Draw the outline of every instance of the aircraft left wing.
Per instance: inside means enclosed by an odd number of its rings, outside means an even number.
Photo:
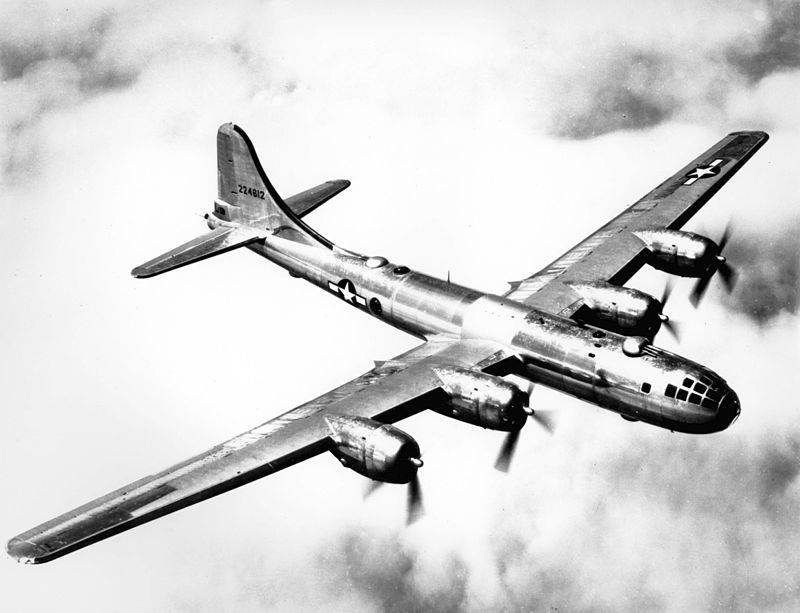
[[[250,482],[331,449],[331,433],[324,416],[332,413],[370,418],[385,423],[390,423],[419,412],[434,402],[443,400],[442,384],[433,368],[443,366],[455,366],[483,370],[514,357],[504,346],[482,341],[435,338],[389,361],[376,363],[376,367],[344,385],[183,462],[121,488],[12,538],[7,545],[7,552],[19,561],[29,563],[46,562],[133,527]]]
[[[744,131],[729,134],[627,209],[543,269],[524,280],[512,282],[511,288],[504,296],[554,314],[570,317],[582,305],[582,301],[566,283],[571,282],[606,281],[614,285],[624,285],[646,262],[645,244],[632,233],[639,230],[681,228],[744,164],[768,139],[766,132]]]

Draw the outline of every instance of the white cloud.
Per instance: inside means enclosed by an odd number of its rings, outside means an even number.
[[[286,4],[4,4],[3,79],[0,106],[5,221],[0,239],[0,263],[7,298],[0,305],[4,400],[1,481],[10,501],[0,516],[5,537],[133,479],[162,468],[332,387],[415,342],[360,316],[247,253],[237,252],[148,281],[133,281],[128,269],[204,229],[199,217],[215,196],[214,133],[220,123],[234,119],[248,130],[278,188],[287,194],[328,178],[350,177],[354,185],[309,220],[342,245],[385,255],[466,284],[497,291],[551,259],[731,129],[769,127],[773,139],[691,224],[715,234],[732,214],[746,256],[737,301],[795,253],[773,245],[795,221],[798,187],[793,161],[800,135],[788,101],[797,97],[797,72],[773,36],[794,16],[782,3],[662,5],[615,4],[471,6]],[[679,283],[670,307],[685,324],[681,352],[714,367],[735,386],[745,406],[739,422],[723,434],[697,439],[624,422],[601,410],[540,389],[535,401],[562,413],[555,437],[527,427],[509,477],[490,468],[503,436],[426,414],[400,424],[420,441],[426,456],[423,480],[428,515],[411,529],[403,529],[404,490],[387,486],[362,503],[360,479],[326,456],[37,568],[2,565],[5,600],[16,610],[313,610],[512,610],[545,608],[630,610],[789,609],[797,606],[798,430],[792,382],[799,352],[796,306],[778,310],[759,325],[713,290],[698,313],[683,304],[689,282]],[[664,277],[644,270],[633,282],[658,295]],[[772,71],[756,77],[760,57]]]

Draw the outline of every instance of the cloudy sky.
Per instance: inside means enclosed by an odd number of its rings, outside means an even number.
[[[669,309],[684,331],[681,344],[662,334],[657,342],[718,370],[741,395],[743,415],[729,431],[706,437],[680,435],[637,424],[541,388],[533,402],[558,412],[555,436],[527,426],[509,476],[491,468],[503,435],[423,413],[402,424],[423,446],[426,517],[410,528],[404,526],[404,489],[386,486],[363,502],[363,480],[327,455],[36,568],[0,560],[3,608],[15,611],[486,611],[797,610],[800,606],[800,412],[797,399],[800,190],[796,161],[800,143],[800,5],[793,2],[623,2],[424,3],[224,2],[8,2],[0,4],[0,181],[4,218],[0,227],[2,410],[0,418],[0,534],[3,540],[74,506],[194,454],[335,386],[417,342],[369,319],[248,252],[236,252],[150,280],[132,280],[130,268],[204,231],[202,218],[216,194],[215,130],[231,120],[247,129],[276,188],[286,196],[327,179],[350,178],[353,186],[307,219],[337,243],[496,293],[536,270],[734,129],[765,129],[772,139],[687,227],[717,236],[730,219],[736,229],[728,254],[741,273],[735,293],[726,297],[715,282],[698,312],[687,304],[691,281],[678,281]],[[659,295],[666,278],[646,269],[630,285]]]

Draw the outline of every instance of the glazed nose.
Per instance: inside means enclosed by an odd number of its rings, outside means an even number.
[[[729,390],[723,398],[720,404],[717,417],[717,420],[722,429],[726,428],[732,424],[739,416],[741,409],[738,397],[733,390]]]

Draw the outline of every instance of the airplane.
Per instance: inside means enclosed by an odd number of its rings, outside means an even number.
[[[740,415],[740,401],[723,377],[703,365],[655,346],[652,339],[668,320],[661,300],[624,285],[645,264],[675,276],[697,278],[692,302],[699,301],[716,272],[729,288],[736,274],[721,252],[730,232],[718,242],[680,229],[769,138],[763,131],[732,132],[617,216],[534,275],[512,283],[504,295],[493,295],[421,273],[377,255],[363,255],[337,246],[303,221],[308,213],[349,186],[349,181],[331,181],[284,200],[269,181],[247,134],[238,126],[227,122],[217,132],[218,195],[212,213],[204,215],[211,231],[131,270],[134,278],[150,277],[244,246],[366,314],[420,338],[421,344],[343,385],[181,463],[130,484],[10,539],[6,552],[21,563],[43,563],[149,521],[283,469],[324,452],[331,452],[344,466],[378,483],[409,484],[409,521],[418,516],[420,505],[418,471],[423,464],[418,442],[392,424],[427,409],[473,425],[508,433],[497,460],[498,469],[507,470],[521,429],[530,418],[542,418],[530,403],[531,384],[544,385],[618,414],[624,418],[684,433],[706,434],[724,430]]]

